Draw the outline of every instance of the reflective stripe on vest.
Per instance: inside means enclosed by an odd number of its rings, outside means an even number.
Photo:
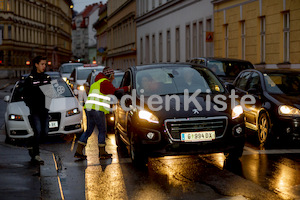
[[[103,78],[92,84],[90,89],[88,97],[86,103],[85,101],[84,109],[89,110],[93,109],[93,110],[105,112],[103,113],[108,114],[110,109],[110,102],[111,98],[106,95],[102,94],[100,91],[100,86],[103,81],[108,80],[107,78]]]

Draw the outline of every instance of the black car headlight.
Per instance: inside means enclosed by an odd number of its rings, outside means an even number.
[[[9,116],[9,120],[16,121],[24,121],[23,117],[21,116],[23,115],[18,115],[12,114],[10,115]]]
[[[299,117],[300,115],[300,110],[294,107],[286,105],[281,105],[280,107],[279,105],[278,111],[279,115],[286,116],[293,116],[297,117],[295,116]]]
[[[153,123],[157,123],[158,125],[159,121],[158,118],[156,116],[149,112],[144,110],[140,110],[142,111],[139,111],[139,117],[140,119],[144,119],[148,121],[149,122]]]
[[[235,106],[232,110],[232,119],[238,118],[242,113],[243,115],[243,109],[241,105],[239,105]]]
[[[75,109],[68,110],[66,113],[66,117],[72,116],[80,113],[79,109],[77,108],[73,108]]]

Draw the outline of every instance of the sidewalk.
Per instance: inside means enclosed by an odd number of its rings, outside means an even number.
[[[7,200],[41,200],[39,199],[48,200],[57,200],[62,199],[61,193],[57,176],[57,172],[55,164],[55,160],[52,153],[44,150],[40,150],[40,154],[46,163],[43,165],[39,165],[32,163],[26,147],[18,147],[13,145],[5,144],[5,137],[4,124],[1,128],[1,123],[0,125],[0,191],[0,199]],[[14,85],[20,78],[13,78],[11,79],[0,79],[0,90],[3,90],[10,85]]]

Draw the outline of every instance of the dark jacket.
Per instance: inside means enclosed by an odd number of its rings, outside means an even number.
[[[35,113],[48,112],[48,110],[45,106],[45,96],[43,92],[41,90],[39,86],[52,83],[51,82],[51,80],[50,76],[44,73],[38,73],[34,70],[32,70],[29,76],[25,79],[24,88],[24,101],[29,108],[30,109],[30,113]]]

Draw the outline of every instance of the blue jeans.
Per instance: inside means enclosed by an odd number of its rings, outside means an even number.
[[[86,109],[87,123],[87,130],[83,133],[79,139],[79,141],[85,144],[86,144],[88,139],[91,135],[94,130],[95,126],[97,126],[99,132],[98,137],[98,144],[105,144],[106,128],[106,120],[104,112],[100,111],[96,111],[92,109],[93,110],[87,111]]]
[[[45,139],[48,133],[49,129],[49,116],[47,111],[39,113],[31,113],[30,120],[31,126],[33,130],[34,134],[33,138],[30,139],[29,143],[29,147],[33,147],[32,152],[28,152],[33,155],[29,155],[32,157],[39,155],[39,144],[41,139]]]

